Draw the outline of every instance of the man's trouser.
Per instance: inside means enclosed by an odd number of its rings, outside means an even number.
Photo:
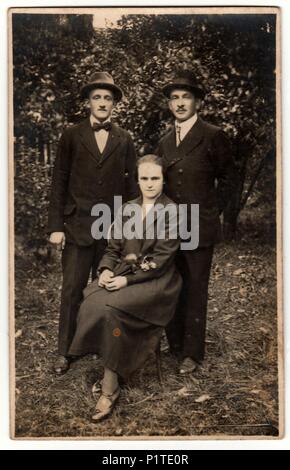
[[[89,278],[91,272],[93,280],[96,276],[97,267],[104,253],[106,242],[105,240],[99,240],[88,246],[80,246],[70,243],[66,243],[65,247],[62,253],[62,269],[63,277],[60,312],[59,327],[58,350],[60,355],[66,356],[76,329],[76,322],[79,306],[83,297],[83,290],[87,285]]]
[[[177,267],[181,274],[183,281],[183,287],[179,299],[175,315],[166,329],[167,338],[172,352],[181,354],[181,358],[190,357],[197,362],[201,362],[204,358],[205,348],[206,316],[207,312],[208,290],[208,285],[213,253],[213,245],[208,247],[200,247],[192,251],[181,250],[177,253],[176,260]]]

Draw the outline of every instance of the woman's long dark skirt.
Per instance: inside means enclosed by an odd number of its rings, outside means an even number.
[[[69,350],[69,355],[76,356],[91,353],[97,353],[103,360],[103,365],[108,368],[116,372],[125,379],[142,366],[150,354],[154,353],[162,335],[163,328],[146,322],[133,316],[107,305],[104,299],[96,294],[88,295],[81,305],[79,312],[76,332]]]

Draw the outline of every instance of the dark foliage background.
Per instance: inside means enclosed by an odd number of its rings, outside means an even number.
[[[115,109],[115,120],[130,131],[140,155],[155,148],[159,138],[172,122],[166,101],[160,93],[161,86],[180,68],[192,68],[207,91],[201,115],[208,121],[223,127],[232,141],[233,153],[239,173],[235,192],[225,214],[225,221],[230,223],[230,238],[235,233],[237,216],[246,204],[263,205],[267,204],[274,209],[269,214],[274,224],[275,185],[275,15],[128,15],[119,20],[119,28],[93,29],[92,15],[13,14],[13,39],[16,185],[16,232],[27,239],[44,238],[48,191],[56,144],[64,128],[82,119],[87,113],[86,104],[80,100],[79,88],[95,70],[106,70],[111,72],[115,80],[125,90],[125,98]]]

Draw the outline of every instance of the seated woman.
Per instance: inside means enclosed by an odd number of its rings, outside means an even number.
[[[96,412],[92,419],[97,422],[110,414],[120,394],[119,377],[126,378],[143,365],[149,354],[155,351],[164,329],[173,316],[181,287],[181,278],[175,267],[174,258],[179,246],[179,239],[176,235],[177,229],[176,205],[162,193],[164,184],[162,160],[154,155],[147,155],[137,160],[138,182],[141,194],[139,198],[124,204],[112,226],[107,248],[99,266],[99,278],[87,287],[84,292],[84,299],[79,311],[77,327],[69,352],[73,356],[96,353],[103,359],[104,375],[101,385],[102,391],[96,406]],[[137,214],[134,225],[128,223],[132,208]],[[141,222],[141,227],[134,228],[134,237],[131,236],[132,227],[138,225],[136,220]]]

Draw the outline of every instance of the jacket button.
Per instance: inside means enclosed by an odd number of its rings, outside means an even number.
[[[182,183],[179,179],[179,181],[177,181],[177,185],[180,186],[182,185]]]
[[[183,173],[183,169],[181,168],[177,171],[181,174]]]
[[[98,181],[99,185],[102,185],[104,183],[102,182],[104,181],[100,180]]]
[[[179,193],[177,193],[176,196],[177,199],[181,199],[179,198],[181,197]]]

